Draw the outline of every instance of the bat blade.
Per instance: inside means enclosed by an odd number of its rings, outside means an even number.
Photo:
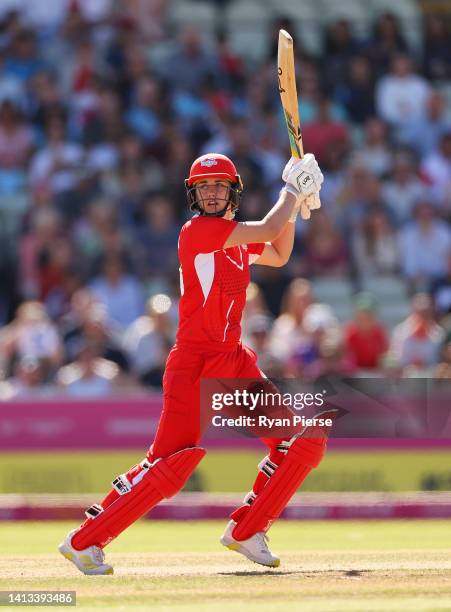
[[[278,85],[289,137],[291,153],[292,157],[302,158],[304,154],[300,125],[298,101],[296,86],[294,59],[293,40],[289,33],[284,30],[280,30],[278,42]]]

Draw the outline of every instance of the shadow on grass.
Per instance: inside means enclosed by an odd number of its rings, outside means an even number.
[[[303,573],[299,571],[278,571],[272,570],[254,571],[250,570],[248,571],[241,571],[221,572],[217,573],[220,575],[229,576],[269,576],[267,575],[277,576],[295,574]]]
[[[309,569],[303,570],[289,570],[285,571],[268,569],[260,571],[256,570],[242,571],[218,572],[218,575],[231,576],[272,576],[301,575],[305,577],[320,574],[335,574],[347,578],[358,578],[365,574],[373,573],[373,570],[330,570],[332,569],[316,570]]]

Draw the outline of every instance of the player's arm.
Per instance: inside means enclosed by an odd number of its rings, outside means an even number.
[[[273,244],[283,231],[289,220],[295,217],[298,208],[307,199],[313,202],[312,208],[317,207],[318,194],[323,180],[323,176],[313,155],[309,154],[301,160],[290,159],[281,177],[286,181],[286,186],[281,190],[278,201],[261,221],[238,223],[225,242],[223,249],[243,244],[268,242]]]
[[[280,267],[285,265],[288,261],[291,255],[294,243],[295,227],[295,223],[287,223],[282,231],[276,239],[271,243],[267,243],[261,255],[254,263],[260,265],[264,265],[274,267]]]
[[[226,241],[223,248],[252,243],[272,242],[280,234],[292,215],[297,202],[297,199],[295,195],[286,190],[282,190],[278,200],[273,207],[261,221],[243,222],[238,223]]]

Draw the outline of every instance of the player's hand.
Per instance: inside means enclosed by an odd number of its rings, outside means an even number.
[[[302,160],[291,158],[285,167],[281,178],[289,185],[296,190],[299,195],[308,196],[312,194],[318,194],[324,179],[318,164],[313,154],[307,153]],[[317,207],[316,202],[312,205]]]

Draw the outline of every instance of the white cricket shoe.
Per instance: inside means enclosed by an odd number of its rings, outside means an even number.
[[[242,541],[239,541],[233,538],[232,531],[236,525],[236,521],[230,520],[223,535],[220,540],[220,543],[229,549],[243,555],[253,562],[270,567],[278,567],[280,564],[280,558],[272,553],[268,548],[267,543],[269,539],[264,532],[259,532],[250,538]]]
[[[87,575],[110,575],[114,573],[113,567],[105,563],[104,564],[105,556],[103,550],[99,547],[94,545],[82,550],[77,550],[72,547],[71,540],[76,530],[73,530],[68,534],[63,542],[59,545],[58,549],[63,556],[70,561],[83,573]]]

